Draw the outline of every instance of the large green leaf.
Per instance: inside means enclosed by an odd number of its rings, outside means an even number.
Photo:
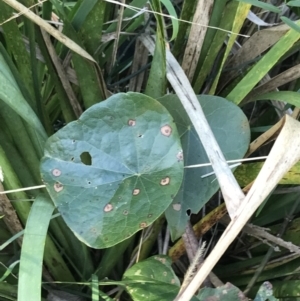
[[[138,93],[122,93],[113,96],[104,102],[94,105],[83,114],[78,121],[72,122],[48,139],[45,149],[45,154],[41,164],[42,177],[53,200],[65,221],[79,239],[95,248],[104,248],[117,244],[153,222],[162,214],[171,203],[181,184],[183,173],[183,162],[181,158],[182,150],[175,123],[166,109],[154,99]]]
[[[250,137],[250,132],[247,119],[240,108],[225,99],[219,97],[202,95],[198,97],[207,119],[226,159],[230,160],[242,158],[248,148]],[[166,216],[171,230],[172,240],[180,237],[183,233],[190,213],[197,213],[219,188],[215,175],[202,178],[200,177],[206,174],[212,172],[212,168],[209,166],[198,168],[186,168],[184,172],[184,179],[181,187],[172,204],[166,211]],[[208,157],[192,124],[181,103],[176,95],[168,95],[158,99],[169,111],[173,117],[179,132],[183,149],[185,167],[186,166],[198,164],[209,163]]]
[[[123,280],[126,285],[126,289],[134,301],[146,300],[149,301],[169,301],[175,299],[179,291],[180,283],[177,277],[171,267],[171,261],[169,257],[165,256],[155,256],[136,264],[124,273]],[[192,297],[192,301],[199,300],[195,297]]]

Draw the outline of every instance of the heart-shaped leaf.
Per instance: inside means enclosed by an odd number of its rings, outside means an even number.
[[[171,267],[171,261],[169,257],[165,256],[154,256],[136,264],[124,273],[123,281],[126,286],[126,289],[134,301],[146,300],[149,301],[167,301],[174,300],[178,293],[180,288],[180,283],[177,277]],[[197,297],[193,297],[190,301],[197,301]]]
[[[112,96],[107,100],[93,106],[83,113],[79,120],[69,124],[48,139],[45,149],[45,154],[41,164],[41,174],[49,193],[65,221],[79,239],[94,248],[103,248],[112,246],[126,239],[141,229],[146,227],[158,218],[171,203],[181,184],[183,175],[183,169],[182,150],[175,123],[166,109],[156,100],[138,93],[123,93]]]
[[[214,96],[202,95],[198,97],[205,115],[225,157],[228,160],[238,159],[242,158],[248,149],[250,138],[250,131],[248,122],[246,117],[239,107],[223,98]],[[219,184],[214,175],[203,178],[200,177],[213,171],[211,166],[198,168],[185,168],[182,185],[172,204],[166,211],[166,217],[171,230],[172,239],[175,240],[183,234],[188,220],[191,213],[197,213],[219,188]],[[184,165],[186,166],[206,163],[210,163],[200,140],[193,126],[180,101],[176,95],[168,95],[158,99],[169,111],[173,117],[180,135],[184,156]]]

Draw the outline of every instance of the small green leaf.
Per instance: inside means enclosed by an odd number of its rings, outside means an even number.
[[[121,93],[111,97],[105,101],[95,105],[83,113],[79,120],[71,123],[48,139],[45,149],[45,154],[41,164],[41,173],[48,191],[66,223],[80,240],[95,248],[104,248],[112,246],[128,238],[141,229],[150,225],[162,214],[171,203],[181,184],[183,173],[183,161],[178,159],[182,151],[179,136],[174,122],[167,110],[156,100],[139,93]]]
[[[177,277],[171,267],[171,261],[169,257],[165,256],[154,256],[136,264],[124,273],[123,281],[126,285],[126,289],[134,301],[146,300],[149,301],[167,301],[174,300],[178,293],[180,288],[180,283]],[[192,297],[191,301],[199,301],[196,297]]]
[[[147,301],[166,301],[173,300],[179,292],[180,283],[177,277],[171,267],[171,260],[166,256],[155,256],[136,264],[124,273],[123,281],[129,283],[125,286],[127,291],[131,296],[134,301],[144,300],[147,295]]]
[[[224,155],[227,160],[239,159],[243,157],[248,148],[250,137],[250,131],[247,119],[240,108],[225,99],[214,96],[207,96],[203,95],[198,97],[209,124],[217,140]],[[182,185],[171,206],[166,210],[166,215],[171,231],[171,235],[173,240],[181,236],[185,229],[189,216],[187,213],[197,213],[219,188],[215,175],[213,175],[203,178],[200,177],[213,171],[212,168],[208,166],[199,168],[185,168]],[[184,159],[184,165],[186,166],[198,164],[209,163],[206,153],[194,128],[188,116],[185,112],[180,101],[176,95],[168,95],[158,99],[169,111],[173,117],[179,132],[183,149]]]

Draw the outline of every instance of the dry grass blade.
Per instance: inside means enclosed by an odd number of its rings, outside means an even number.
[[[193,19],[193,24],[191,28],[182,64],[182,67],[191,83],[193,78],[196,68],[200,53],[206,33],[208,26],[210,18],[210,14],[213,6],[214,1],[210,0],[206,1],[199,1],[197,5],[195,13]],[[194,25],[201,22],[206,27],[201,27]]]
[[[63,66],[62,66],[54,48],[51,42],[50,37],[42,28],[41,31],[44,40],[49,52],[49,54],[56,69],[59,77],[68,97],[74,112],[77,118],[79,118],[82,113],[82,109],[81,108],[74,92],[68,79],[67,75],[64,70]]]
[[[215,247],[189,285],[175,300],[177,301],[190,300],[194,294],[218,261],[226,250],[236,237],[259,206],[278,183],[283,176],[300,158],[300,126],[299,122],[288,116],[286,116],[284,125],[262,169],[245,199],[239,208],[234,218],[230,223],[223,234]]]
[[[13,8],[18,11],[43,29],[59,41],[70,49],[82,56],[94,62],[96,62],[95,61],[91,55],[89,54],[82,48],[72,40],[57,30],[41,18],[35,14],[28,8],[17,1],[15,0],[4,0],[2,1],[6,3]]]
[[[285,121],[285,117],[282,118],[282,119],[273,126],[269,130],[265,132],[252,142],[249,147],[248,151],[245,156],[246,157],[248,157],[249,156],[261,146],[272,138],[275,138],[283,126]]]
[[[242,104],[245,104],[251,101],[256,99],[254,98],[264,93],[270,92],[283,85],[289,82],[291,82],[299,78],[300,76],[300,64],[298,64],[281,73],[267,81],[267,82],[260,85],[254,89],[253,90],[253,91],[248,94],[242,102]]]
[[[198,134],[213,168],[217,178],[225,200],[227,209],[231,217],[234,217],[235,213],[244,197],[243,193],[232,173],[217,142],[205,117],[199,102],[184,72],[170,51],[166,50],[167,66],[167,77],[172,86],[175,91],[195,128]],[[154,53],[155,41],[149,36],[142,36],[141,39],[144,44],[152,54]]]
[[[1,202],[0,210],[0,214],[4,216],[3,220],[6,225],[12,234],[15,234],[22,231],[24,229],[23,228],[14,208],[13,207],[10,201],[5,194],[1,195],[0,196],[0,204]],[[20,246],[21,244],[22,246],[22,240],[24,239],[20,236],[17,240]],[[4,189],[2,184],[0,181],[0,191],[4,191]]]

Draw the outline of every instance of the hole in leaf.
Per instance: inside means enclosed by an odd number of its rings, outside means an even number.
[[[189,208],[186,212],[189,217],[191,214],[191,210]]]
[[[124,210],[123,213],[123,215],[128,215],[128,210]]]
[[[91,181],[86,182],[90,185],[91,183]]]
[[[139,133],[138,138],[142,138],[143,136],[144,135],[140,134]]]
[[[80,158],[82,163],[89,166],[92,165],[92,158],[89,152],[83,152],[82,154],[81,152]]]
[[[76,141],[77,140],[72,140],[73,145]]]
[[[73,158],[72,156],[71,161],[74,161],[74,157]]]

